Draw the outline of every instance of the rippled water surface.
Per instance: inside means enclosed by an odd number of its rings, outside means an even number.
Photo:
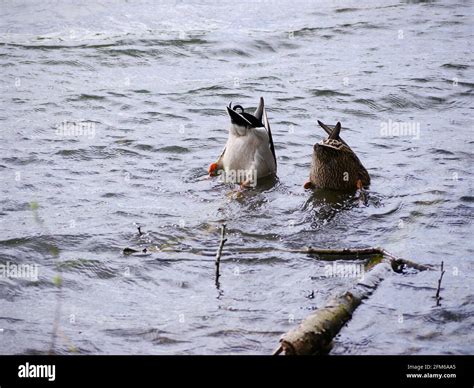
[[[50,0],[40,2],[2,1],[0,13],[0,186],[0,264],[38,264],[39,279],[0,278],[0,353],[42,353],[50,351],[55,316],[61,312],[55,351],[60,353],[183,354],[268,354],[276,347],[279,337],[333,295],[350,287],[358,279],[326,276],[327,260],[287,251],[307,247],[353,247],[382,246],[396,254],[422,263],[445,264],[441,306],[435,304],[438,271],[389,276],[359,309],[335,341],[332,354],[474,354],[473,229],[473,126],[472,115],[473,67],[473,6],[469,1],[421,2],[313,2],[309,1],[213,2],[61,2]],[[239,188],[206,178],[207,166],[216,159],[226,139],[229,121],[224,108],[230,101],[254,108],[260,96],[265,97],[278,158],[278,180],[237,194]],[[324,136],[316,121],[343,122],[342,136],[356,151],[373,178],[366,202],[356,197],[321,192],[312,194],[302,188],[308,175],[313,144]],[[220,290],[214,284],[214,260],[221,223],[227,223],[228,233],[221,265]],[[382,130],[385,124],[401,122],[418,125],[419,132],[397,137]],[[156,247],[146,255],[122,255],[124,247]],[[136,225],[141,225],[144,235],[138,235]]]

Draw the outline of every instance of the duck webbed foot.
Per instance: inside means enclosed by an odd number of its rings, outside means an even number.
[[[211,163],[208,169],[208,172],[210,176],[216,176],[219,169],[219,167],[217,163]]]

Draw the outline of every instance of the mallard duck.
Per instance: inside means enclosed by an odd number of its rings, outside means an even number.
[[[338,190],[353,190],[365,188],[370,184],[370,177],[366,169],[362,164],[354,152],[345,141],[340,138],[341,125],[339,121],[333,129],[329,127],[320,121],[317,123],[328,133],[328,138],[314,145],[313,150],[312,162],[309,181],[304,184],[305,189],[316,188]]]
[[[211,164],[208,171],[211,176],[219,175],[223,175],[224,181],[228,182],[239,183],[244,186],[255,186],[257,179],[276,174],[277,166],[274,144],[270,127],[264,104],[264,100],[262,96],[258,106],[253,114],[245,112],[243,107],[239,105],[232,106],[231,102],[227,108],[227,112],[231,121],[228,140],[217,161]]]

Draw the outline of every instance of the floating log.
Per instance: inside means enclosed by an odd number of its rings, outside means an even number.
[[[298,250],[294,252],[310,254],[347,256],[352,259],[362,255],[381,255],[382,259],[371,268],[357,284],[348,291],[331,299],[323,308],[319,309],[309,316],[296,328],[283,335],[280,341],[280,345],[274,353],[276,355],[283,353],[287,355],[311,355],[328,353],[333,339],[350,318],[362,301],[370,296],[378,285],[391,270],[401,274],[407,267],[420,271],[433,269],[432,266],[420,264],[400,258],[381,248],[339,249],[309,248],[303,250]]]
[[[381,262],[373,267],[357,284],[348,291],[330,300],[326,306],[318,310],[309,316],[296,328],[285,334],[280,341],[280,347],[273,353],[276,355],[283,353],[286,355],[307,355],[324,354],[329,351],[332,340],[351,317],[356,308],[361,304],[363,299],[369,297],[378,285],[392,269],[387,262]]]

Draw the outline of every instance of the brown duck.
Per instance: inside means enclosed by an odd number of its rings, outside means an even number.
[[[333,129],[332,129],[318,120],[318,124],[328,133],[328,138],[314,145],[313,149],[312,162],[309,180],[304,186],[305,189],[314,188],[349,191],[363,188],[369,186],[370,182],[370,177],[366,169],[362,164],[357,156],[345,141],[340,138],[341,125],[339,121]]]

